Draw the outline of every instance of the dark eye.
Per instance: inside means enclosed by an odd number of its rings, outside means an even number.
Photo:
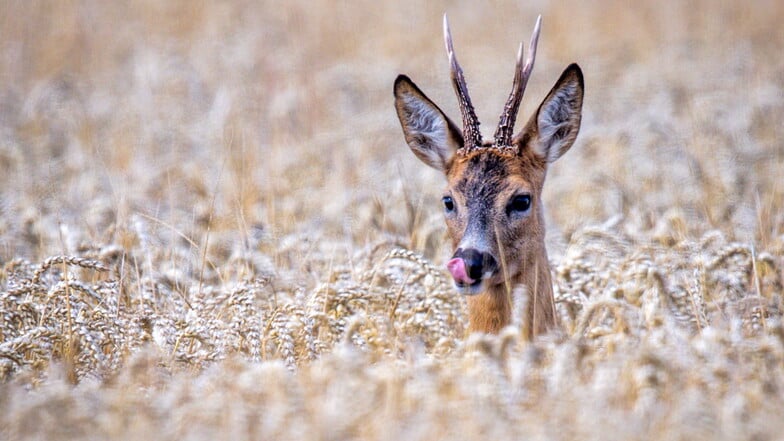
[[[454,203],[453,199],[449,196],[444,196],[442,199],[446,212],[450,212],[454,210]]]
[[[516,212],[520,213],[527,211],[530,207],[531,203],[531,199],[530,195],[517,195],[512,199],[507,208],[507,213],[510,214]]]

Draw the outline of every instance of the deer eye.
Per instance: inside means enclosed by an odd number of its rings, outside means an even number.
[[[521,213],[529,210],[531,203],[531,195],[517,195],[512,199],[507,207],[507,214],[511,214],[516,212]]]
[[[442,199],[446,212],[450,212],[454,211],[454,203],[453,199],[449,196],[444,196]]]

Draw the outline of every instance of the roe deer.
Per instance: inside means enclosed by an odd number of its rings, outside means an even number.
[[[529,296],[526,314],[528,336],[537,335],[555,327],[556,323],[551,277],[545,245],[545,231],[541,195],[548,166],[564,154],[574,143],[580,127],[584,85],[582,72],[577,64],[569,65],[522,130],[513,137],[513,128],[526,85],[533,69],[542,16],[537,19],[530,43],[528,56],[522,64],[523,44],[519,48],[513,86],[492,140],[482,140],[478,120],[471,103],[462,70],[455,56],[447,18],[444,14],[444,37],[451,69],[451,78],[462,116],[462,131],[406,75],[398,75],[394,85],[395,106],[409,148],[424,163],[446,174],[447,184],[443,199],[448,234],[452,242],[454,253],[447,266],[460,293],[468,296],[469,332],[496,333],[512,321],[512,287],[523,284]]]

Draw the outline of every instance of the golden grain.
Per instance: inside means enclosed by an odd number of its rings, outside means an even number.
[[[348,2],[104,2],[84,0],[75,2],[3,2],[0,11],[0,439],[408,439],[696,439],[777,439],[784,429],[784,304],[784,149],[782,2],[674,1],[664,6],[615,0],[480,4]],[[531,342],[525,339],[522,313],[499,336],[465,335],[466,310],[442,267],[448,252],[438,200],[443,184],[437,174],[424,171],[406,149],[392,109],[391,85],[396,73],[410,73],[450,115],[455,115],[439,27],[442,12],[448,12],[477,109],[495,109],[502,100],[523,24],[543,13],[542,48],[522,111],[530,115],[565,63],[578,60],[587,76],[583,129],[572,151],[550,169],[544,197],[560,330]],[[529,293],[512,288],[515,307],[522,312]]]

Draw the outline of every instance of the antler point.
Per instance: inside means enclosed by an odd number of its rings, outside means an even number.
[[[508,146],[511,142],[515,121],[517,115],[524,91],[533,69],[542,20],[541,15],[538,15],[536,22],[530,41],[528,54],[523,64],[523,42],[518,49],[517,63],[513,85],[513,89],[508,99],[501,116],[495,135],[495,141],[497,146],[502,147]]]
[[[443,27],[444,39],[447,52],[451,59],[453,51],[452,48],[451,34],[448,21],[447,15],[448,14],[444,13],[443,18]]]

